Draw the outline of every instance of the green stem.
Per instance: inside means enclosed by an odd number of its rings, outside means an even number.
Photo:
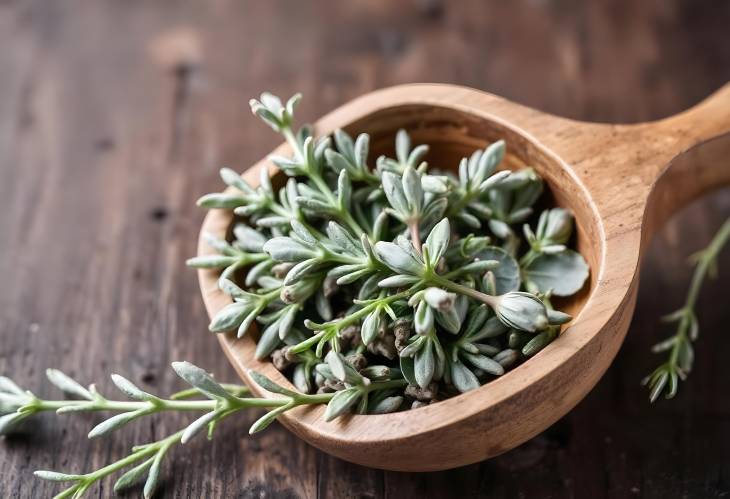
[[[452,291],[471,297],[484,303],[491,307],[496,307],[496,297],[483,293],[475,289],[456,283],[434,273],[426,279],[432,283]]]

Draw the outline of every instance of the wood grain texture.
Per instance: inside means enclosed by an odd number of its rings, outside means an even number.
[[[371,89],[404,82],[439,81],[481,88],[535,108],[582,120],[637,122],[669,115],[688,107],[730,79],[730,51],[726,33],[730,12],[726,3],[663,1],[637,2],[384,2],[110,2],[5,2],[0,5],[0,278],[0,368],[40,394],[51,395],[42,378],[43,368],[54,365],[111,393],[108,371],[122,373],[151,390],[164,392],[180,386],[168,367],[171,360],[188,359],[230,380],[234,375],[205,329],[207,321],[193,273],[184,268],[183,259],[195,253],[195,238],[202,215],[191,203],[198,195],[219,188],[216,169],[223,164],[242,170],[272,148],[278,139],[249,115],[246,100],[266,88],[284,95],[304,91],[303,116],[310,120]],[[243,431],[256,415],[224,424],[212,446],[200,441],[175,453],[162,494],[177,497],[383,497],[387,496],[540,497],[714,497],[730,490],[730,402],[724,396],[729,343],[720,339],[729,314],[717,301],[726,292],[720,282],[709,282],[700,305],[702,337],[697,347],[698,366],[676,400],[649,409],[637,381],[658,362],[646,350],[662,333],[656,317],[681,303],[689,274],[683,258],[704,243],[730,210],[727,190],[689,208],[661,232],[646,256],[635,319],[622,350],[603,380],[577,408],[542,435],[499,458],[449,472],[425,474],[385,473],[350,465],[315,451],[279,426],[252,440]],[[0,497],[46,497],[57,488],[31,479],[32,469],[91,470],[124,454],[130,441],[145,441],[177,429],[186,419],[172,417],[132,426],[109,440],[90,442],[82,437],[99,417],[84,416],[57,421],[42,417],[34,437],[5,441],[0,452]],[[728,280],[728,254],[720,261],[721,279]],[[97,493],[108,496],[108,484]]]

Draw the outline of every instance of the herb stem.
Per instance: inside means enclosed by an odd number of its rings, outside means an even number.
[[[473,288],[456,283],[434,273],[429,278],[433,283],[450,290],[470,297],[478,300],[486,304],[491,307],[496,307],[496,297],[483,293]]]
[[[421,241],[419,224],[419,220],[414,220],[408,222],[408,227],[413,245],[420,254],[422,251],[422,245]]]

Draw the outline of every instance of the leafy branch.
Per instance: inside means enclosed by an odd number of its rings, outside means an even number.
[[[714,277],[717,273],[717,257],[730,238],[730,218],[724,223],[708,246],[690,257],[691,261],[696,265],[684,305],[679,309],[663,318],[664,322],[677,324],[675,333],[652,348],[653,353],[669,352],[667,360],[659,366],[641,382],[650,389],[649,402],[655,402],[663,392],[666,399],[673,398],[677,393],[679,380],[685,380],[692,368],[694,361],[694,350],[691,344],[697,339],[699,332],[699,326],[695,310],[695,306],[704,281],[707,276]]]

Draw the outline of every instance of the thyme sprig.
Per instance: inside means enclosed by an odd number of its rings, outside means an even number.
[[[653,404],[663,393],[666,399],[674,398],[678,390],[679,380],[685,380],[689,374],[693,366],[695,354],[692,344],[699,336],[699,325],[695,311],[696,303],[706,276],[713,277],[717,274],[717,257],[730,238],[730,218],[720,228],[708,246],[690,257],[690,261],[695,264],[695,268],[684,305],[679,309],[663,317],[663,322],[677,324],[675,332],[666,339],[654,345],[651,352],[658,353],[668,352],[668,358],[641,382],[649,388],[649,399]]]

